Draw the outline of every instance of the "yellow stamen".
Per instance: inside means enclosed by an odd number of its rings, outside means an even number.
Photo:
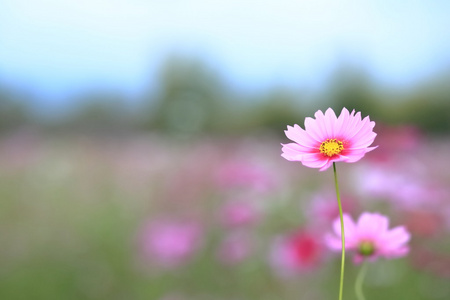
[[[321,143],[320,148],[320,152],[325,155],[329,157],[339,154],[344,150],[343,142],[340,141],[335,139],[328,139]]]

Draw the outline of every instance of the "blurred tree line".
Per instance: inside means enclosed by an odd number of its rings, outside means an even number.
[[[167,60],[156,79],[156,91],[144,93],[135,106],[130,106],[130,100],[126,95],[112,91],[93,91],[78,95],[72,99],[76,106],[57,116],[42,118],[32,110],[33,96],[19,93],[0,85],[0,131],[4,133],[23,126],[33,126],[52,133],[84,132],[97,133],[113,133],[135,131],[155,131],[173,135],[188,136],[203,134],[245,134],[257,131],[271,131],[281,134],[288,124],[303,124],[304,117],[311,116],[316,110],[331,107],[337,111],[344,107],[362,112],[363,116],[370,115],[373,120],[390,125],[414,125],[426,132],[440,134],[450,132],[450,71],[439,74],[408,90],[390,90],[377,86],[364,70],[348,66],[338,69],[329,80],[327,86],[319,93],[312,95],[304,91],[296,91],[283,88],[271,88],[251,95],[234,90],[228,86],[219,73],[199,60],[174,57]]]

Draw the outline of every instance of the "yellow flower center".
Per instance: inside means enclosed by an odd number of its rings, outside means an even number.
[[[320,148],[320,153],[321,153],[329,157],[339,154],[344,150],[343,142],[340,141],[335,139],[328,139],[321,143]]]

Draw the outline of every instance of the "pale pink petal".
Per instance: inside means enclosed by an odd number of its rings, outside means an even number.
[[[383,247],[389,249],[393,249],[408,242],[410,239],[410,235],[409,233],[404,226],[399,226],[390,230],[389,232],[385,233],[381,240],[382,240],[383,244]]]
[[[361,114],[359,111],[355,116],[355,111],[352,111],[347,124],[344,124],[341,130],[342,137],[348,139],[355,135],[357,133],[354,131],[358,130],[357,124],[358,125],[361,121]]]
[[[379,146],[374,146],[376,147],[371,147],[360,149],[347,149],[343,151],[343,154],[345,155],[341,155],[341,157],[345,157],[344,161],[350,163],[358,161],[362,158],[363,158],[365,154],[377,148]]]
[[[349,140],[356,141],[362,138],[369,133],[370,133],[375,125],[375,123],[370,121],[369,117],[367,115],[367,117],[363,119],[360,123],[356,124],[353,131],[347,136],[345,137]]]
[[[324,137],[324,139],[331,138],[331,134],[327,131],[326,120],[325,116],[321,110],[319,110],[315,113],[315,117],[316,121],[315,122],[318,129],[321,134],[322,137]]]
[[[324,238],[324,242],[326,246],[333,250],[340,251],[342,248],[342,243],[341,239],[336,237],[335,235],[327,234],[326,234]]]
[[[326,131],[329,138],[335,138],[335,131],[337,128],[336,129],[337,118],[334,112],[331,108],[328,108],[325,113],[324,122]]]
[[[344,213],[343,216],[344,227],[344,231],[346,243],[346,248],[352,248],[355,246],[358,236],[357,237],[356,225],[353,220],[348,214]],[[341,227],[340,218],[338,217],[333,223],[333,228],[334,232],[340,240],[341,236]]]
[[[285,132],[286,136],[293,141],[303,146],[304,147],[311,148],[316,147],[316,146],[318,142],[311,137],[308,133],[295,123],[294,127],[288,126],[286,127],[288,128]]]
[[[339,117],[337,118],[335,131],[334,131],[336,139],[337,138],[342,136],[343,126],[347,124],[350,116],[349,111],[345,108],[343,108]]]
[[[317,153],[305,153],[302,160],[306,162],[321,161],[327,161],[328,159],[328,158],[324,156],[320,153],[316,152]]]
[[[297,153],[298,154],[308,154],[315,150],[313,150],[310,148],[304,147],[304,146],[297,143],[291,143],[287,144],[282,144],[283,148],[281,149],[289,154],[293,154]]]
[[[363,238],[372,238],[378,235],[383,234],[387,231],[389,223],[388,218],[380,214],[374,213],[363,213],[358,220],[357,224],[358,230],[358,235]]]
[[[321,167],[320,167],[319,171],[324,171],[331,167],[332,163],[332,162],[333,161],[329,160]]]
[[[386,258],[397,258],[405,256],[409,253],[410,248],[408,246],[405,246],[394,249],[392,249],[381,254]]]
[[[355,148],[367,147],[371,145],[376,137],[376,135],[373,131],[373,127],[369,127],[371,128],[365,128],[358,132],[358,134],[349,139],[349,143],[350,142],[352,147]]]
[[[323,135],[320,129],[317,124],[316,120],[313,119],[309,117],[308,117],[306,118],[305,119],[305,130],[309,133],[311,137],[320,143],[324,141],[326,138],[327,137]]]
[[[326,160],[318,160],[314,161],[302,161],[302,164],[308,167],[313,168],[325,168],[323,167],[328,166],[329,162]]]

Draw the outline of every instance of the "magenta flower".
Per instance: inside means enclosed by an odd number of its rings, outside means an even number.
[[[335,113],[331,108],[327,108],[325,114],[320,110],[315,113],[315,119],[309,118],[305,118],[305,130],[296,124],[292,128],[290,125],[284,134],[295,143],[283,144],[282,152],[282,156],[289,161],[299,161],[304,165],[311,168],[318,168],[323,171],[329,168],[333,162],[337,162],[341,161],[351,163],[359,160],[368,152],[377,147],[369,147],[373,142],[376,136],[373,130],[376,122],[370,121],[368,116],[361,120],[361,113],[353,110],[351,114],[345,107],[338,118]]]
[[[310,271],[318,267],[323,257],[323,245],[317,235],[306,231],[300,231],[289,235],[278,237],[273,244],[270,256],[270,262],[272,266],[277,272],[279,274],[283,276],[291,276],[303,271]]]
[[[386,216],[376,213],[370,213],[366,212],[361,215],[356,224],[348,214],[343,215],[346,241],[345,248],[356,252],[354,259],[354,263],[359,263],[366,258],[373,261],[379,257],[390,258],[396,258],[404,256],[409,252],[409,248],[406,244],[410,238],[410,234],[404,226],[399,226],[389,230],[389,220]],[[326,245],[333,250],[342,251],[340,221],[336,219],[333,225],[334,235],[329,234],[325,238]]]

